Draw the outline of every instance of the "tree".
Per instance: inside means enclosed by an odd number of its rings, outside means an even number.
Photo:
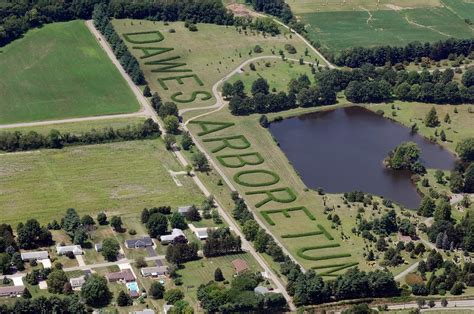
[[[416,302],[419,308],[423,308],[425,306],[426,302],[424,299],[417,299],[417,300]]]
[[[63,228],[70,237],[73,238],[76,231],[79,227],[81,225],[81,221],[79,216],[75,210],[76,209],[71,208],[67,209],[66,214],[63,220],[62,225]]]
[[[196,206],[192,205],[190,209],[185,213],[185,216],[188,221],[199,221],[201,220],[201,216],[198,209],[197,210]]]
[[[117,305],[120,306],[129,306],[133,304],[133,301],[131,297],[126,293],[122,290],[121,290],[118,295],[117,298]]]
[[[142,211],[141,216],[141,222],[142,224],[146,224],[148,221],[150,214],[149,210],[146,208],[145,207]]]
[[[444,120],[444,122],[449,124],[450,122],[451,124],[451,121],[449,113],[446,113],[446,114],[443,120]]]
[[[251,92],[253,96],[254,96],[259,93],[266,95],[269,93],[269,87],[268,83],[265,79],[261,78],[258,78],[258,79],[254,81],[251,88]]]
[[[63,287],[63,289],[62,293],[66,295],[70,295],[74,293],[73,292],[72,286],[70,282],[66,282]]]
[[[6,253],[0,253],[0,269],[3,275],[7,274],[10,268],[11,262],[11,260],[10,256]]]
[[[465,176],[464,183],[464,192],[467,193],[474,193],[474,163],[471,163],[467,169],[466,170],[464,176]]]
[[[32,296],[31,295],[30,290],[29,292],[28,288],[25,287],[25,288],[22,294],[22,298],[27,299],[31,299]]]
[[[118,253],[119,255],[120,246],[116,239],[114,238],[105,238],[102,244],[102,254],[106,260],[112,262],[117,260]]]
[[[12,256],[11,259],[11,263],[18,271],[22,271],[25,269],[24,265],[24,261],[22,260],[21,255],[19,252],[15,252]]]
[[[440,136],[441,141],[445,142],[447,140],[446,135],[443,129],[442,131],[441,129]]]
[[[48,276],[47,283],[48,287],[48,291],[51,293],[58,293],[58,294],[63,292],[64,286],[68,281],[66,274],[63,270],[60,270],[56,269],[51,272]]]
[[[243,98],[246,96],[245,93],[245,87],[242,81],[241,80],[237,80],[237,81],[233,83],[233,97],[237,96]]]
[[[84,215],[81,219],[81,224],[85,227],[87,228],[93,226],[95,223],[93,219],[90,215]]]
[[[453,171],[452,171],[450,176],[450,180],[449,184],[450,190],[454,193],[459,193],[463,192],[464,188],[464,180],[462,176],[459,172]]]
[[[448,304],[448,302],[446,298],[443,298],[441,301],[441,303],[442,307],[446,307]]]
[[[434,220],[439,222],[444,221],[451,221],[451,213],[452,209],[450,204],[447,200],[443,199],[441,199],[437,205],[434,214]]]
[[[467,162],[474,161],[474,138],[468,138],[458,143],[456,147],[456,151],[461,159]]]
[[[81,226],[77,228],[74,234],[73,243],[77,245],[82,245],[88,240],[88,236],[86,231],[84,227]]]
[[[189,150],[194,143],[191,136],[190,136],[189,132],[184,132],[181,141],[181,145],[184,150]]]
[[[109,304],[112,297],[112,294],[109,289],[107,282],[105,278],[96,274],[93,274],[87,278],[85,282],[81,288],[81,294],[86,304],[90,306],[98,308],[103,307]]]
[[[139,256],[135,258],[135,265],[138,269],[139,268],[147,267],[148,265],[143,256]]]
[[[107,217],[105,213],[99,213],[97,216],[97,220],[100,226],[101,225],[106,225],[107,223]]]
[[[198,151],[197,152],[193,154],[191,158],[193,166],[194,166],[195,170],[200,171],[206,171],[209,169],[209,165],[208,161],[206,157],[202,152]]]
[[[427,195],[425,195],[422,200],[422,201],[418,210],[418,214],[421,215],[425,217],[430,217],[432,216],[436,206],[434,201]]]
[[[453,286],[450,291],[451,294],[454,295],[459,295],[463,293],[464,285],[462,282],[458,281],[453,285]]]
[[[122,220],[120,216],[113,216],[110,223],[111,227],[117,232],[123,231],[122,230],[122,224],[123,224]]]
[[[214,279],[216,282],[220,282],[225,280],[225,279],[222,272],[220,268],[216,268],[215,272],[214,273]]]
[[[462,77],[462,84],[467,87],[469,87],[474,86],[474,69],[471,67],[465,71],[465,72]]]
[[[168,227],[168,222],[167,217],[160,213],[155,213],[150,216],[146,225],[146,226],[151,237],[156,238],[157,238],[162,235],[166,234]]]
[[[437,183],[442,184],[444,184],[444,173],[443,171],[438,169],[439,170],[436,170],[434,175],[436,179]]]
[[[232,84],[228,82],[225,82],[222,87],[222,93],[223,97],[227,99],[232,96],[234,95],[234,89]]]
[[[170,224],[172,228],[182,229],[183,230],[187,228],[187,224],[183,215],[182,215],[178,212],[174,212],[169,219]]]
[[[174,135],[170,134],[165,134],[164,138],[165,146],[167,150],[171,150],[176,142],[176,139]]]
[[[164,295],[165,289],[163,285],[159,282],[155,281],[153,281],[150,287],[149,293],[152,299],[162,299]]]
[[[167,303],[170,304],[174,305],[176,302],[182,300],[184,297],[184,295],[182,291],[176,288],[177,289],[173,289],[167,290],[164,294],[164,298]]]
[[[254,241],[260,228],[258,224],[255,220],[251,219],[249,219],[244,223],[243,228],[242,230],[245,236],[246,240],[250,241]]]
[[[439,125],[439,120],[437,114],[437,113],[434,107],[432,107],[430,111],[426,114],[424,121],[425,126],[430,127],[435,127]]]
[[[166,102],[160,106],[158,113],[159,117],[163,119],[168,116],[171,115],[178,117],[178,109],[176,104],[172,102]]]
[[[144,88],[143,92],[143,96],[147,97],[151,97],[152,95],[150,89],[148,85],[147,84]]]
[[[164,123],[166,132],[172,134],[177,134],[179,130],[179,121],[177,117],[171,115],[164,118]]]
[[[162,103],[161,97],[160,97],[158,93],[154,92],[152,96],[151,101],[152,106],[156,112],[158,112],[160,107]]]
[[[395,149],[390,152],[386,160],[386,161],[391,168],[397,170],[406,169],[419,174],[426,172],[424,168],[420,163],[419,159],[421,151],[416,143],[412,142],[404,142],[396,147]]]

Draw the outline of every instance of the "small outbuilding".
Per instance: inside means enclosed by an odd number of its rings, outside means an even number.
[[[248,265],[246,261],[242,259],[236,259],[232,261],[233,267],[237,274],[239,274],[243,272],[248,271],[249,269]]]
[[[82,277],[70,278],[69,282],[70,282],[72,288],[75,289],[82,287],[82,286],[85,282],[85,276],[80,276]]]

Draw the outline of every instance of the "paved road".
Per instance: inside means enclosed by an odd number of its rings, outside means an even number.
[[[250,253],[257,261],[271,280],[273,281],[277,288],[280,291],[287,301],[291,309],[294,310],[297,308],[293,305],[291,298],[286,291],[284,286],[259,254],[255,250],[251,244],[246,240],[243,234],[234,221],[217,201],[216,203],[217,209],[219,213],[229,226],[242,240],[242,248]],[[146,98],[142,94],[141,90],[137,87],[123,69],[113,53],[105,38],[95,28],[91,20],[85,22],[91,31],[97,38],[100,38],[99,43],[116,66],[129,85],[148,116],[152,118],[158,124],[163,131],[164,129],[156,113]],[[206,197],[211,195],[198,176],[194,175],[192,177],[196,184]],[[183,154],[175,147],[173,152],[183,167],[189,165]]]

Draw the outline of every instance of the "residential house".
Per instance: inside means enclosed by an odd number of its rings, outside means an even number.
[[[150,237],[146,236],[144,236],[144,237],[136,239],[126,240],[125,243],[126,248],[132,249],[133,248],[144,248],[149,247],[154,245],[153,241]]]
[[[76,289],[82,287],[82,286],[85,282],[85,276],[81,276],[81,277],[72,278],[71,277],[69,281],[73,289]]]
[[[249,269],[248,265],[246,261],[241,259],[236,259],[232,261],[232,263],[237,274],[239,274],[243,272],[248,271]]]
[[[167,244],[172,242],[176,237],[181,236],[185,236],[184,232],[180,229],[173,228],[172,233],[168,235],[164,235],[160,236],[160,240],[162,244]]]
[[[25,289],[25,286],[7,286],[3,287],[0,287],[0,297],[14,297],[21,296],[23,293]]]
[[[183,206],[178,208],[178,213],[179,213],[184,216],[185,215],[191,210],[192,206]]]
[[[25,252],[21,253],[21,257],[23,261],[39,260],[48,259],[49,257],[49,255],[47,251],[35,251],[31,252]]]
[[[71,252],[75,255],[82,255],[83,253],[82,247],[79,245],[70,245],[68,246],[57,246],[56,249],[58,255],[63,255],[69,253],[67,252]]]
[[[269,289],[263,286],[258,286],[254,288],[254,292],[257,294],[259,294],[263,295],[267,293],[269,293]]]
[[[132,282],[136,279],[133,273],[130,269],[123,269],[123,270],[106,274],[106,277],[109,282]]]
[[[145,267],[140,269],[142,276],[147,277],[157,277],[166,276],[168,273],[168,266],[157,266],[153,267]]]

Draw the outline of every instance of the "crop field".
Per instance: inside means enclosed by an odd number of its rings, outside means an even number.
[[[290,0],[289,3],[299,17],[308,27],[308,35],[312,40],[320,43],[323,48],[334,51],[355,46],[404,45],[412,41],[429,41],[444,40],[450,37],[461,38],[471,38],[474,34],[474,28],[463,21],[474,8],[474,3],[465,1],[446,1],[446,3],[437,1],[384,1],[379,5],[374,1],[347,1],[342,6],[340,1],[331,2],[329,6],[321,5],[321,2],[297,1]]]
[[[126,42],[132,52],[138,60],[152,91],[157,91],[165,101],[173,100],[182,108],[214,105],[215,101],[211,91],[213,84],[233,70],[240,64],[253,57],[278,55],[279,51],[284,49],[284,44],[292,44],[298,52],[294,54],[285,53],[287,57],[298,59],[302,57],[307,61],[314,61],[316,57],[310,52],[305,56],[306,47],[303,42],[289,34],[283,33],[277,36],[273,36],[253,33],[249,30],[240,32],[233,26],[221,26],[209,24],[197,24],[198,32],[192,32],[185,28],[183,22],[175,22],[165,26],[163,22],[123,19],[125,20],[114,20],[113,24],[118,34],[159,31],[164,38],[159,42],[157,33],[132,35],[132,39],[136,42],[149,42],[144,44]],[[149,49],[149,54],[158,52],[158,48],[170,48],[153,57],[145,58],[145,48]],[[251,50],[258,44],[263,48],[263,53],[256,53]],[[183,85],[176,82],[176,76],[190,76],[182,79]],[[193,91],[201,93],[193,100],[189,100]],[[159,64],[146,64],[158,60],[164,60]],[[171,63],[182,64],[167,69]],[[179,95],[172,97],[178,91]],[[163,62],[168,62],[168,66]]]
[[[139,214],[144,207],[167,205],[175,207],[190,204],[202,204],[203,197],[192,181],[184,175],[177,178],[184,186],[178,187],[167,170],[182,170],[173,156],[165,150],[161,139],[64,148],[60,150],[45,150],[22,153],[0,154],[0,213],[3,222],[15,224],[33,216],[43,223],[62,217],[67,208],[74,207],[80,215],[87,213],[94,216],[101,211],[106,211],[107,215],[131,213]]]
[[[458,105],[454,106],[446,105],[436,105],[411,102],[404,102],[396,101],[394,104],[396,110],[391,109],[392,104],[370,105],[367,108],[374,111],[381,110],[385,111],[385,116],[396,121],[401,123],[409,128],[415,122],[419,128],[418,133],[428,138],[434,136],[439,144],[449,149],[450,151],[455,152],[456,145],[462,140],[474,136],[474,106],[472,105]],[[439,127],[433,128],[427,127],[422,123],[427,113],[434,105],[437,112],[440,123]],[[447,141],[443,142],[439,137],[441,130],[445,132]],[[444,122],[444,118],[446,114],[450,115],[451,123]],[[458,113],[453,112],[456,107]],[[393,110],[396,114],[394,117],[392,114]],[[439,135],[435,137],[435,131]],[[471,108],[472,113],[469,112],[469,108]]]
[[[82,21],[48,24],[41,28],[31,30],[21,39],[15,41],[2,49],[0,61],[0,124],[111,114],[126,113],[137,111],[140,106],[125,81]]]

